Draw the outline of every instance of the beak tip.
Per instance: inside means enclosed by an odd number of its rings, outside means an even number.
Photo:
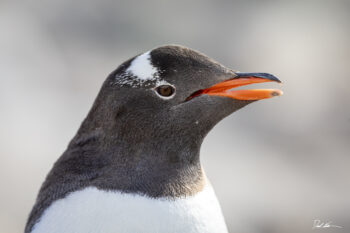
[[[271,92],[271,96],[274,97],[283,95],[283,92],[280,90],[273,90],[275,91]]]

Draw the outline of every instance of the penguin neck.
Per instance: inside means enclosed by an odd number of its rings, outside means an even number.
[[[107,190],[113,190],[130,193],[137,193],[146,195],[152,197],[164,197],[171,198],[194,195],[202,190],[205,184],[205,176],[200,163],[199,153],[201,141],[195,144],[196,140],[185,140],[189,143],[175,142],[170,139],[165,139],[154,141],[145,140],[135,141],[133,137],[117,134],[112,136],[104,131],[99,129],[88,132],[80,131],[72,141],[67,150],[62,156],[55,166],[64,167],[63,171],[78,175],[79,179],[84,176],[89,177],[88,185]]]

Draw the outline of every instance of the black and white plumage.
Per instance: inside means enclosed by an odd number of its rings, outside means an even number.
[[[214,192],[203,171],[199,156],[200,146],[207,133],[224,117],[252,102],[257,99],[240,99],[236,97],[228,98],[213,91],[203,92],[209,88],[229,80],[258,80],[279,81],[275,77],[260,73],[254,74],[236,73],[198,52],[181,46],[163,46],[137,56],[125,62],[107,77],[91,110],[65,152],[57,161],[42,186],[26,226],[25,233],[84,233],[161,232],[227,232],[227,228]],[[273,96],[280,92],[267,92]]]

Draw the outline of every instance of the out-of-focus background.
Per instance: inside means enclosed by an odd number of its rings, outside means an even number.
[[[0,129],[0,224],[1,232],[8,233],[22,232],[29,212],[42,182],[54,162],[64,150],[91,106],[105,77],[123,61],[139,53],[164,44],[174,43],[184,45],[203,52],[227,66],[241,71],[272,72],[285,83],[281,86],[271,83],[266,86],[281,88],[286,95],[252,104],[222,121],[206,138],[201,153],[203,164],[220,200],[230,232],[259,233],[350,232],[350,1],[321,1],[211,1],[207,0],[189,1],[135,1],[87,0],[18,1],[2,0],[0,4]],[[311,229],[316,218],[325,222],[331,221],[342,228]]]

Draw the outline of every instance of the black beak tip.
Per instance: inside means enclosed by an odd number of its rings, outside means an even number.
[[[248,73],[240,72],[236,72],[237,77],[235,78],[246,77],[254,77],[267,79],[273,81],[280,83],[282,82],[278,79],[278,78],[271,74],[267,73]]]

